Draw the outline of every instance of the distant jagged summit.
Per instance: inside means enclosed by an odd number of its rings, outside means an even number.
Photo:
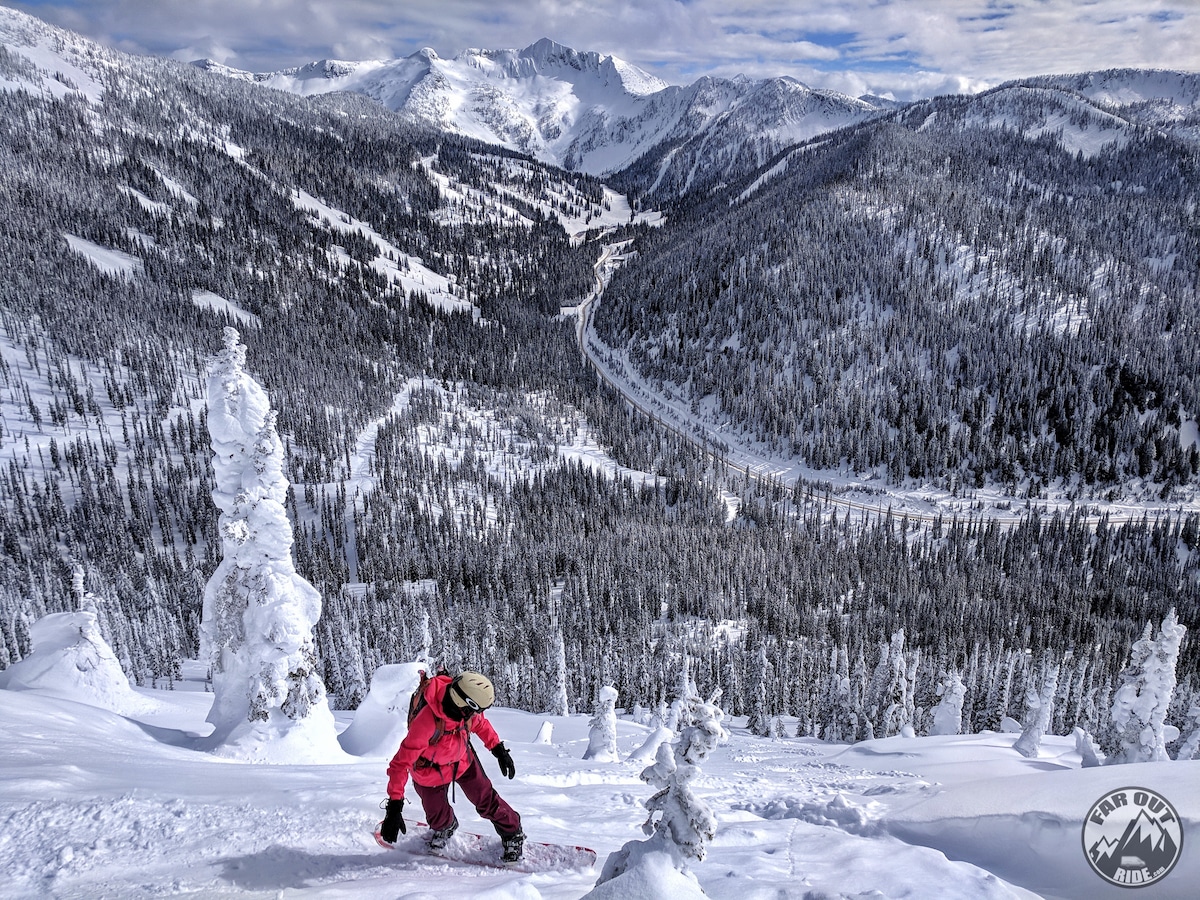
[[[498,50],[476,49],[467,50],[455,57],[454,61],[476,66],[491,77],[501,76],[509,79],[524,80],[536,77],[557,77],[574,82],[581,76],[597,77],[604,87],[618,87],[635,96],[651,94],[669,87],[666,82],[623,60],[593,52],[580,52],[546,37],[520,50]]]
[[[788,145],[876,114],[894,104],[859,100],[831,91],[815,90],[793,79],[703,78],[688,86],[673,85],[615,56],[574,49],[545,37],[522,49],[468,49],[447,60],[428,48],[403,59],[354,63],[324,60],[276,73],[250,74],[201,61],[211,71],[304,95],[339,90],[360,92],[403,114],[436,127],[523,152],[565,168],[606,176],[640,163],[640,179],[648,190],[660,187],[669,192],[735,177]]]

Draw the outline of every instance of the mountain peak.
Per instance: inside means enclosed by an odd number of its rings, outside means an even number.
[[[592,53],[581,54],[576,50],[544,36],[522,50],[519,55],[541,62],[563,59],[577,59],[583,56],[593,56],[598,58],[598,54]]]
[[[793,78],[759,79],[703,77],[688,88],[674,86],[615,56],[577,50],[546,36],[521,49],[468,49],[446,60],[427,47],[404,59],[355,63],[324,59],[286,72],[251,77],[272,87],[308,94],[339,90],[356,91],[410,117],[487,142],[500,144],[554,164],[595,174],[619,171],[667,142],[679,147],[696,138],[696,145],[668,164],[694,173],[765,158],[784,146],[877,112],[872,106],[828,92],[816,91]],[[244,79],[242,74],[209,65],[205,67]],[[690,184],[694,176],[679,176],[679,184]],[[715,128],[713,141],[698,137]]]
[[[321,59],[293,69],[285,70],[286,73],[299,78],[314,78],[337,79],[344,78],[352,74],[360,64],[338,60],[326,59]]]

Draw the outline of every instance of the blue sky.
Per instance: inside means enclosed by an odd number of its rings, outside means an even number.
[[[9,5],[122,50],[191,59],[208,56],[235,67],[261,72],[324,58],[359,59],[405,56],[427,46],[448,57],[466,48],[517,48],[546,36],[577,49],[615,55],[674,83],[687,83],[702,75],[792,76],[812,85],[858,94],[870,91],[905,99],[939,93],[979,90],[1008,79],[1035,74],[1077,72],[1124,66],[1199,70],[1200,61],[1200,0],[594,0],[0,0]]]

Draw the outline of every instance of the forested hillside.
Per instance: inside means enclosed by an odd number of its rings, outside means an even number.
[[[218,348],[222,323],[237,323],[287,436],[291,479],[297,483],[334,485],[348,477],[348,453],[364,426],[385,411],[408,378],[416,372],[521,391],[553,383],[568,395],[581,374],[568,327],[551,321],[563,296],[579,295],[590,285],[592,249],[573,247],[555,214],[586,216],[605,200],[599,184],[415,129],[361,98],[345,96],[307,101],[238,84],[174,63],[123,58],[49,33],[59,52],[81,61],[76,79],[94,75],[95,86],[61,76],[60,91],[0,91],[1,306],[6,334],[4,448],[7,459],[3,507],[6,659],[20,653],[20,634],[28,617],[71,603],[71,566],[84,565],[114,605],[106,611],[134,670],[165,671],[172,656],[193,651],[200,588],[215,562],[208,439],[199,402],[206,355]],[[16,52],[4,51],[6,78],[46,77]]]
[[[1200,471],[1195,422],[1200,408],[1198,145],[1119,118],[1066,91],[1013,85],[975,98],[951,97],[916,104],[885,121],[851,128],[783,155],[765,174],[677,212],[672,226],[640,243],[638,257],[614,278],[595,319],[598,334],[646,376],[688,398],[697,412],[822,470],[843,467],[893,484],[928,483],[959,493],[996,481],[1013,496],[1044,497],[1047,489],[1080,501],[1097,498],[1193,500]]]
[[[1059,727],[1103,728],[1105,702],[1134,638],[1172,607],[1194,628],[1200,520],[1182,513],[1112,524],[1033,514],[1017,529],[966,516],[929,527],[886,514],[854,525],[812,491],[747,484],[636,415],[583,364],[572,320],[560,314],[590,291],[604,241],[631,240],[637,252],[600,304],[600,328],[644,370],[809,462],[947,482],[959,491],[992,479],[1029,493],[1050,489],[1175,498],[1195,490],[1199,458],[1184,436],[1197,411],[1195,154],[1176,138],[1132,129],[1093,154],[1063,152],[1061,139],[980,122],[987,98],[935,100],[789,153],[731,190],[682,200],[661,229],[621,224],[636,217],[600,182],[462,139],[417,129],[362,97],[297,98],[166,61],[126,58],[6,10],[0,54],[0,668],[28,654],[30,622],[95,596],[102,629],[134,680],[176,678],[181,658],[195,657],[202,590],[219,554],[202,392],[205,367],[227,323],[239,328],[255,378],[268,390],[286,448],[297,567],[325,597],[316,637],[330,694],[353,707],[376,666],[426,653],[493,673],[505,704],[538,711],[548,704],[562,645],[570,703],[584,709],[610,680],[629,704],[653,705],[667,695],[686,651],[699,684],[736,713],[797,715],[809,732],[845,736],[846,702],[883,734],[898,692],[921,728],[946,672],[960,672],[969,689],[968,728],[993,727],[1021,711],[1025,685],[1065,658]],[[1200,658],[1187,646],[1180,673],[1191,678]],[[1180,723],[1193,691],[1178,691]],[[855,696],[835,704],[843,679]]]
[[[1200,464],[1193,423],[1200,408],[1196,287],[1200,254],[1195,145],[1075,110],[1078,136],[1102,140],[1095,152],[1071,151],[1069,137],[1021,132],[1020,115],[1045,121],[1045,102],[1070,112],[1080,98],[1015,88],[976,98],[949,98],[917,104],[883,125],[856,127],[786,156],[786,171],[755,190],[732,191],[695,209],[690,229],[665,229],[615,278],[595,321],[606,342],[626,349],[642,374],[680,387],[691,402],[814,466],[880,474],[893,484],[916,478],[958,491],[1001,480],[1015,496],[1039,497],[1049,485],[1080,499],[1127,494],[1177,500],[1193,497]]]

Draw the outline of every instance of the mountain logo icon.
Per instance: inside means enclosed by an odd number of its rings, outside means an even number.
[[[1183,840],[1182,824],[1173,806],[1160,794],[1147,788],[1125,787],[1110,791],[1092,805],[1084,821],[1082,833],[1083,850],[1093,871],[1110,883],[1123,887],[1143,887],[1159,882],[1169,874],[1181,855]]]

